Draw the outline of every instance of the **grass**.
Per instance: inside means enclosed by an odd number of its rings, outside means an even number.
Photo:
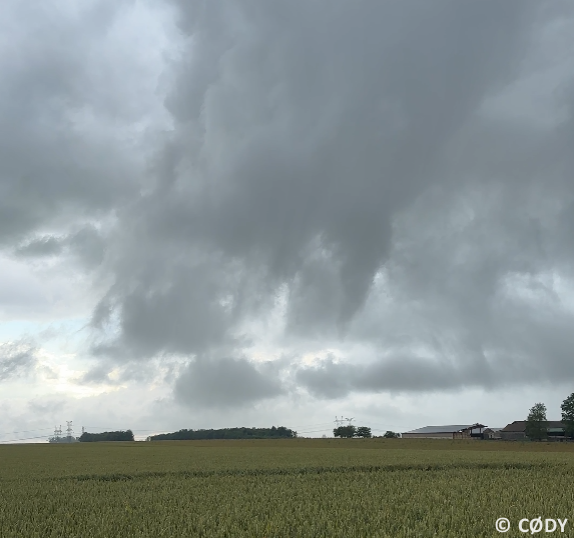
[[[517,522],[523,518],[570,518],[574,505],[574,444],[461,441],[298,439],[294,440],[162,442],[0,446],[0,537],[115,537],[119,536],[276,537],[366,537],[497,536],[493,525],[498,517],[508,517],[515,526],[506,536],[517,536]],[[566,535],[574,529],[574,523],[568,522]]]

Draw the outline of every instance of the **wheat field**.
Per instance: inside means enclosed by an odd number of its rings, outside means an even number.
[[[508,517],[514,525],[505,536],[522,536],[515,524],[522,518],[569,518],[564,536],[574,535],[574,448],[573,444],[469,441],[295,439],[291,440],[104,443],[0,446],[0,537],[28,537],[222,537],[437,537],[498,536],[494,526],[497,517]]]

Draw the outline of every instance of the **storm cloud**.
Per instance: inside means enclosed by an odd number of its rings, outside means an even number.
[[[27,258],[36,258],[60,256],[64,254],[72,254],[88,267],[93,267],[99,265],[103,259],[105,247],[105,242],[96,228],[92,225],[87,225],[78,230],[63,236],[50,235],[34,238],[18,246],[15,251],[16,256]]]
[[[1,108],[0,239],[14,258],[26,263],[74,255],[98,285],[89,328],[89,354],[100,363],[84,376],[85,383],[104,381],[115,366],[134,373],[175,357],[182,366],[173,385],[173,398],[183,405],[222,408],[307,392],[316,398],[337,399],[356,392],[431,392],[574,379],[572,322],[574,313],[574,110],[573,61],[565,52],[574,46],[574,10],[568,2],[433,1],[389,2],[370,0],[242,0],[213,2],[173,0],[167,5],[145,4],[165,14],[172,41],[169,56],[153,74],[138,63],[123,75],[110,66],[130,66],[128,45],[118,37],[134,6],[126,1],[107,8],[100,1],[55,22],[62,37],[60,46],[39,31],[16,63],[6,56],[0,65],[8,84]],[[26,43],[30,26],[12,30],[15,43]],[[126,47],[118,63],[112,57],[114,42]],[[14,1],[12,17],[26,16]],[[319,349],[324,357],[308,360]]]
[[[260,370],[266,370],[265,366],[257,368],[249,361],[243,358],[221,358],[209,359],[202,356],[191,363],[179,378],[175,386],[175,394],[177,399],[184,404],[195,406],[218,407],[222,408],[253,403],[261,400],[281,396],[285,391],[279,382],[271,373]]]

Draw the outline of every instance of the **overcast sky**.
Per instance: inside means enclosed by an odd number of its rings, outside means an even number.
[[[137,435],[188,428],[285,425],[311,437],[330,432],[337,414],[381,433],[437,424],[483,423],[494,427],[523,419],[534,402],[546,402],[551,420],[560,418],[560,402],[574,390],[574,9],[571,1],[350,0],[3,0],[0,11],[0,441],[39,437],[68,420],[92,430],[133,428]]]

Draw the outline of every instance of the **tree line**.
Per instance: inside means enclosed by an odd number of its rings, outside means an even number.
[[[245,427],[214,429],[182,429],[175,432],[155,435],[147,438],[148,441],[172,440],[248,439],[273,439],[296,438],[297,432],[283,426],[277,427],[273,426],[269,428],[249,428]],[[97,433],[84,432],[78,440],[82,442],[121,441],[134,441],[134,433],[130,430],[125,431],[116,431]],[[349,425],[336,427],[333,431],[334,437],[347,438],[373,438],[371,427]],[[388,431],[381,437],[388,438],[398,438],[399,434]]]
[[[190,429],[183,429],[176,432],[156,435],[148,437],[149,441],[170,440],[198,440],[221,439],[266,439],[297,438],[297,432],[282,426],[278,427],[274,426],[270,428],[248,428],[244,427],[216,429],[200,429],[196,430]]]
[[[97,433],[91,433],[85,432],[77,439],[81,442],[90,442],[113,441],[134,441],[134,433],[130,430],[125,431],[116,431]]]
[[[548,437],[548,430],[547,409],[544,403],[536,403],[530,410],[526,421],[525,432],[526,436],[534,440],[541,440]],[[570,438],[574,438],[574,392],[561,403],[562,418],[561,420],[564,425],[564,436]]]

